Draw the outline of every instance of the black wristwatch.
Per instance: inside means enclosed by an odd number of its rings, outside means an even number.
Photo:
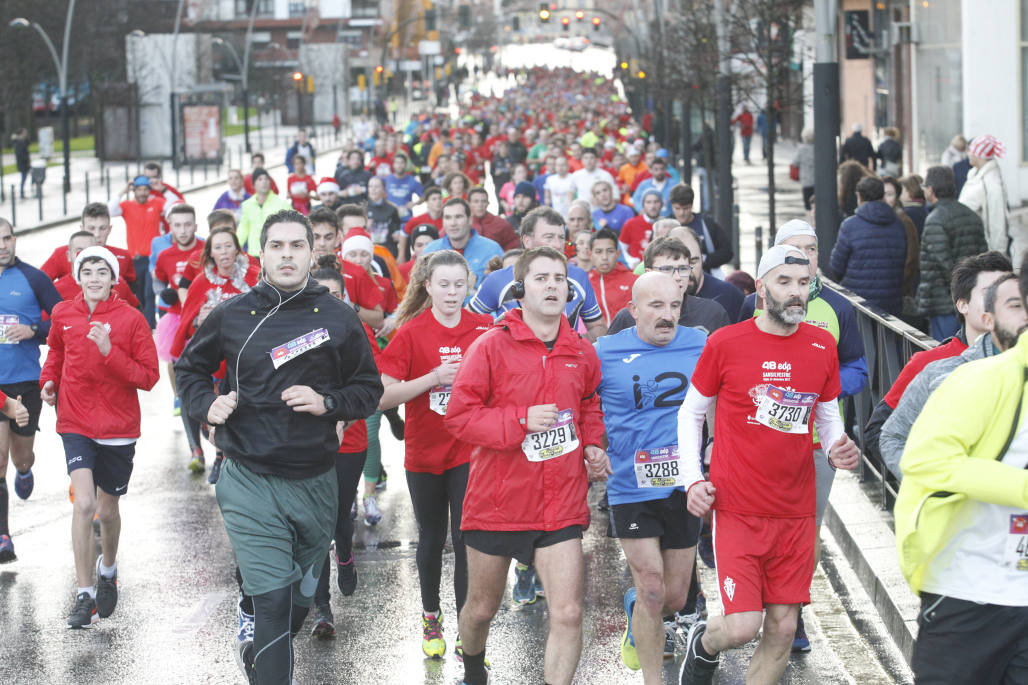
[[[327,413],[330,413],[336,410],[337,406],[335,399],[331,395],[325,394],[323,397],[323,402]]]
[[[35,323],[34,323],[29,326],[35,336],[39,331],[39,324]]]

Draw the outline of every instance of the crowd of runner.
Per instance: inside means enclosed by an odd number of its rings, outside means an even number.
[[[563,69],[521,72],[501,98],[471,93],[457,117],[420,113],[400,129],[361,122],[331,171],[302,131],[288,151],[284,195],[258,152],[251,169],[230,171],[227,189],[212,208],[193,207],[150,162],[114,202],[86,205],[79,225],[38,269],[16,258],[14,226],[0,218],[0,411],[0,475],[13,461],[15,494],[25,500],[33,493],[33,442],[43,402],[55,406],[71,484],[76,586],[67,624],[84,629],[116,610],[119,498],[127,492],[140,425],[138,394],[167,378],[188,441],[185,467],[213,483],[234,555],[239,592],[235,654],[248,683],[289,684],[293,673],[292,641],[305,626],[316,640],[336,636],[330,576],[343,597],[357,592],[360,557],[353,549],[354,521],[375,527],[388,517],[375,494],[387,483],[379,437],[382,417],[404,448],[404,473],[416,522],[423,654],[462,660],[466,685],[488,682],[488,629],[506,594],[514,561],[513,602],[547,601],[550,625],[541,672],[545,683],[571,683],[581,654],[585,572],[581,539],[591,520],[589,488],[631,571],[619,657],[649,685],[662,683],[664,661],[684,650],[678,683],[711,683],[722,652],[761,637],[749,665],[748,682],[778,682],[793,651],[810,650],[801,614],[820,555],[819,533],[835,471],[856,468],[861,454],[844,429],[839,400],[862,391],[869,374],[852,304],[821,283],[816,230],[800,217],[783,224],[752,276],[729,270],[733,255],[728,232],[699,210],[646,118],[635,118],[610,79]],[[962,326],[952,341],[913,358],[874,423],[873,445],[903,480],[896,514],[904,567],[927,604],[914,664],[921,682],[946,682],[955,671],[1019,678],[1025,673],[1023,572],[1028,566],[1028,433],[1020,420],[1027,356],[1024,276],[1014,276],[1009,256],[991,252],[967,255],[952,267],[952,298]],[[966,659],[958,638],[979,618],[1005,627],[992,651],[1006,660]],[[0,563],[15,562],[6,477],[0,483]],[[447,537],[452,548],[454,606],[442,606],[441,586]],[[939,491],[924,525],[899,519]],[[717,587],[700,588],[696,556],[716,570]],[[107,243],[116,216],[125,220],[126,247]],[[717,593],[724,615],[707,618],[705,591]],[[943,607],[955,623],[933,629]],[[980,456],[994,462],[971,468],[961,459]],[[949,498],[956,493],[969,503],[960,513]],[[960,514],[963,533],[946,528]],[[93,559],[95,526],[102,553]]]

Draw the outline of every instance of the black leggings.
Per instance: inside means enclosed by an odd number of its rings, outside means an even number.
[[[454,591],[458,616],[464,604],[467,592],[467,566],[466,551],[460,528],[463,504],[468,478],[469,465],[465,463],[439,475],[407,471],[406,475],[419,535],[416,557],[418,569],[423,608],[426,613],[440,611],[440,587],[442,567],[442,557],[448,526],[447,513],[454,552]]]
[[[336,455],[335,470],[337,476],[339,501],[335,531],[336,554],[339,560],[345,562],[352,555],[353,522],[350,516],[351,508],[355,500],[357,488],[365,465],[366,449],[356,453],[340,453]],[[329,605],[330,600],[329,584],[330,584],[331,553],[325,559],[315,594],[314,603],[317,607]]]
[[[201,424],[190,417],[183,410],[181,417],[185,430],[188,444],[191,451],[195,450],[200,447],[200,440]]]
[[[254,615],[255,619],[252,655],[257,684],[262,685],[288,685],[292,682],[293,660],[292,640],[301,628],[309,609],[292,604],[292,586],[253,596]]]

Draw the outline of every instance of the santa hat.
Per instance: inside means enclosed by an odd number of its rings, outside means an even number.
[[[345,255],[352,251],[362,250],[373,254],[373,243],[370,235],[363,228],[355,227],[348,232],[342,245],[341,254]]]
[[[968,153],[984,159],[1001,158],[1005,153],[1005,148],[1003,144],[992,135],[982,135],[973,139],[968,148]]]
[[[333,177],[323,177],[317,186],[317,193],[328,192],[340,193],[340,187]]]

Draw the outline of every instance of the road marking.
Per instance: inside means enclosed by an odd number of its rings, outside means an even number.
[[[225,591],[219,591],[206,594],[196,603],[184,619],[172,629],[174,635],[188,635],[196,633],[208,620],[218,607],[230,594]]]

